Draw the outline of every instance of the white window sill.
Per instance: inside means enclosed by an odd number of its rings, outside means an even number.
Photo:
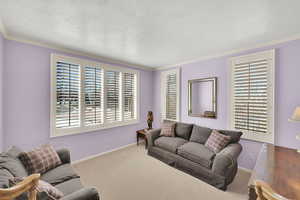
[[[96,126],[92,127],[88,127],[70,128],[62,129],[50,130],[50,138],[61,137],[61,136],[74,135],[86,133],[91,132],[108,129],[112,128],[125,126],[130,125],[138,124],[140,121],[136,119],[137,120],[133,120],[122,122],[115,122],[103,125]]]
[[[242,131],[243,132],[243,136],[242,134],[241,138],[244,139],[260,142],[274,144],[274,134],[270,133],[265,134],[261,133],[250,132],[246,132]]]

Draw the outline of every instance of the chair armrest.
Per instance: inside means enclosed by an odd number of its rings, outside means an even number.
[[[153,129],[146,133],[146,135],[149,147],[150,146],[154,146],[154,141],[160,136],[161,128],[157,129]]]
[[[13,199],[14,199],[19,196],[25,192],[28,192],[28,199],[31,200],[36,199],[36,195],[37,193],[36,188],[38,184],[38,182],[40,178],[40,174],[32,174],[24,179],[24,180],[18,183],[14,186],[10,188],[4,189],[0,189],[0,199],[4,200]]]
[[[237,162],[237,159],[242,150],[242,148],[241,144],[237,143],[232,143],[234,144],[229,144],[228,146],[218,153],[217,153],[213,163],[212,170],[215,173],[224,176],[226,175],[229,169],[234,167]]]
[[[95,188],[91,187],[86,187],[88,188],[83,188],[68,195],[67,195],[60,199],[62,200],[99,200],[100,198],[98,192]]]
[[[61,149],[57,150],[57,153],[61,160],[63,164],[66,164],[71,162],[70,156],[70,152],[69,150],[64,148],[65,149]]]

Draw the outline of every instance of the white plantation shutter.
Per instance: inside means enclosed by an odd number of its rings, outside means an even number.
[[[96,131],[102,129],[138,123],[139,117],[139,100],[138,96],[139,72],[135,70],[81,59],[53,54],[51,56],[51,115],[50,120],[51,128],[50,132],[52,137],[74,134],[92,131]]]
[[[166,71],[162,72],[162,86],[161,84],[162,90],[162,118],[168,120],[178,121],[179,119],[179,76],[180,74],[178,69],[174,70]]]
[[[84,111],[84,117],[85,125],[87,126],[91,126],[103,124],[103,70],[99,68],[95,67],[85,67],[84,74],[85,77],[84,82],[84,100],[85,104]]]
[[[114,122],[121,121],[121,96],[120,91],[121,93],[120,80],[120,74],[122,73],[115,71],[106,71],[105,74],[106,84],[105,82],[106,92],[106,110],[105,115],[106,123],[110,123]]]
[[[80,69],[79,65],[63,62],[56,62],[56,116],[55,120],[56,124],[56,128],[60,129],[63,128],[72,128],[80,126],[80,109],[79,105],[80,97]]]
[[[123,120],[126,121],[131,120],[136,118],[136,91],[137,93],[136,88],[137,86],[136,81],[137,75],[133,73],[125,73],[127,72],[123,73],[123,91],[124,105]]]
[[[243,131],[246,138],[260,140],[269,142],[273,141],[273,98],[274,94],[273,90],[274,54],[273,50],[256,54],[251,54],[233,59],[232,66],[232,106],[232,125],[234,129]]]
[[[173,74],[169,74],[167,77],[166,90],[166,118],[169,119],[176,120],[177,116],[176,117],[177,109],[176,111],[177,107],[177,84],[176,79],[177,81],[176,75],[174,72]]]

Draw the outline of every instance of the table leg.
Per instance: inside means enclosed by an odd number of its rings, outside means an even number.
[[[139,134],[137,133],[136,135],[137,139],[136,137],[137,141],[137,147],[139,144]]]
[[[146,135],[145,137],[145,149],[149,148],[148,147],[148,143]]]

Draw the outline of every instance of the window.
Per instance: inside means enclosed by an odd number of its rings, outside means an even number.
[[[179,121],[180,114],[179,110],[180,102],[179,104],[180,98],[180,72],[179,68],[174,70],[164,71],[161,74],[161,87],[162,93],[161,91],[162,97],[162,120]]]
[[[51,137],[60,136],[69,134],[73,134],[91,131],[107,128],[131,124],[138,122],[138,85],[139,75],[138,71],[104,64],[95,62],[90,62],[85,60],[53,54],[51,58],[51,80],[52,84],[51,89]]]
[[[231,79],[232,83],[231,98],[231,128],[233,129],[242,131],[244,138],[270,143],[274,143],[274,88],[274,50],[270,50],[253,54],[231,58],[230,62],[231,64]]]

